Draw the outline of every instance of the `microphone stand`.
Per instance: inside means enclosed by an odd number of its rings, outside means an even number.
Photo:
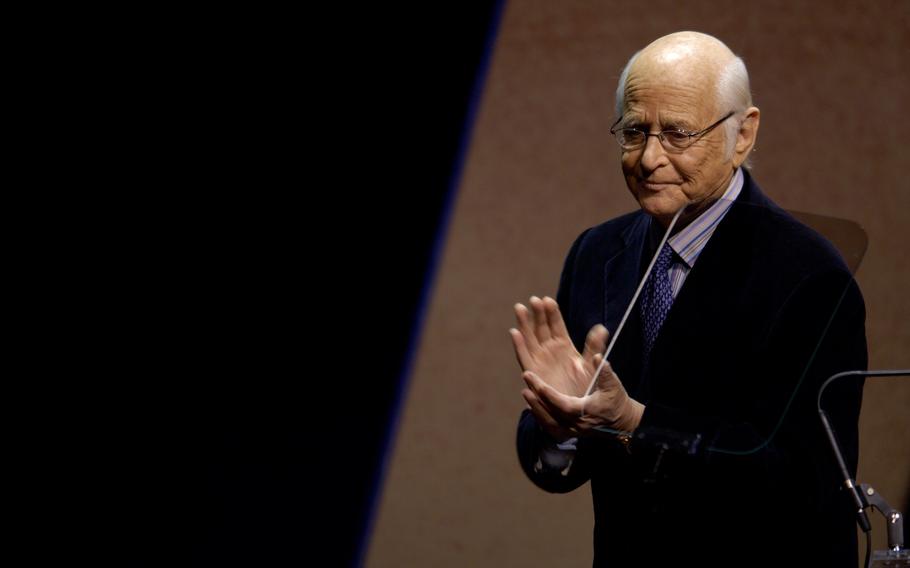
[[[875,551],[873,559],[876,563],[880,560],[889,560],[906,559],[906,564],[892,564],[895,566],[910,565],[910,552],[903,547],[903,517],[899,510],[893,509],[869,484],[859,484],[860,494],[866,507],[872,507],[880,512],[886,520],[888,535],[888,551]]]
[[[857,522],[867,537],[866,566],[870,567],[871,527],[865,508],[872,507],[876,509],[885,517],[888,528],[888,551],[875,551],[875,566],[890,567],[910,566],[910,554],[903,546],[903,519],[901,513],[891,507],[869,484],[860,484],[858,489],[847,468],[833,429],[821,405],[821,398],[828,385],[835,380],[845,377],[877,377],[910,376],[910,369],[903,370],[849,371],[836,374],[828,378],[820,388],[817,401],[818,413],[841,473],[846,488],[856,506]]]

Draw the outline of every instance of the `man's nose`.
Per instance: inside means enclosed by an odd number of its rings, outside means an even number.
[[[641,159],[641,164],[642,168],[648,171],[653,171],[667,161],[666,153],[661,143],[659,134],[648,134],[646,140]]]

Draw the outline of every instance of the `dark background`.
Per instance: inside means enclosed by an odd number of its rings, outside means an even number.
[[[117,529],[125,533],[123,559],[129,565],[357,565],[391,422],[421,316],[421,310],[459,169],[462,149],[500,7],[496,1],[357,11],[353,14],[314,12],[290,25],[279,15],[239,27],[246,33],[216,32],[174,60],[163,91],[180,90],[180,115],[190,129],[167,140],[182,190],[167,197],[155,238],[136,248],[147,277],[137,294],[152,301],[140,302],[139,370],[120,385],[119,427],[109,437],[116,454]]]

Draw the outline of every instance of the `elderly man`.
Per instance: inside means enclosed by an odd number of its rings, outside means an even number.
[[[529,479],[548,492],[569,492],[590,480],[595,513],[594,566],[694,565],[699,566],[857,566],[856,530],[849,502],[839,487],[837,469],[818,423],[815,404],[819,383],[837,371],[867,368],[863,300],[842,260],[827,241],[789,216],[764,196],[744,166],[756,140],[761,112],[752,105],[745,65],[721,41],[701,33],[681,32],[660,38],[632,57],[619,79],[614,134],[619,142],[625,180],[641,209],[587,230],[574,242],[565,263],[556,300],[532,297],[529,308],[516,304],[517,328],[510,331],[527,388],[521,392],[528,406],[520,418],[517,440],[520,462]],[[824,400],[855,476],[862,381],[830,388]],[[658,258],[591,392],[587,392],[607,346],[653,256]],[[657,249],[677,212],[682,210],[665,245]]]

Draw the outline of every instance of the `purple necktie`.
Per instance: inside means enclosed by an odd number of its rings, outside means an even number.
[[[661,250],[656,262],[642,292],[640,305],[643,336],[643,354],[646,370],[651,352],[661,327],[673,303],[673,297],[669,280],[668,271],[673,260],[673,250],[667,242]]]

